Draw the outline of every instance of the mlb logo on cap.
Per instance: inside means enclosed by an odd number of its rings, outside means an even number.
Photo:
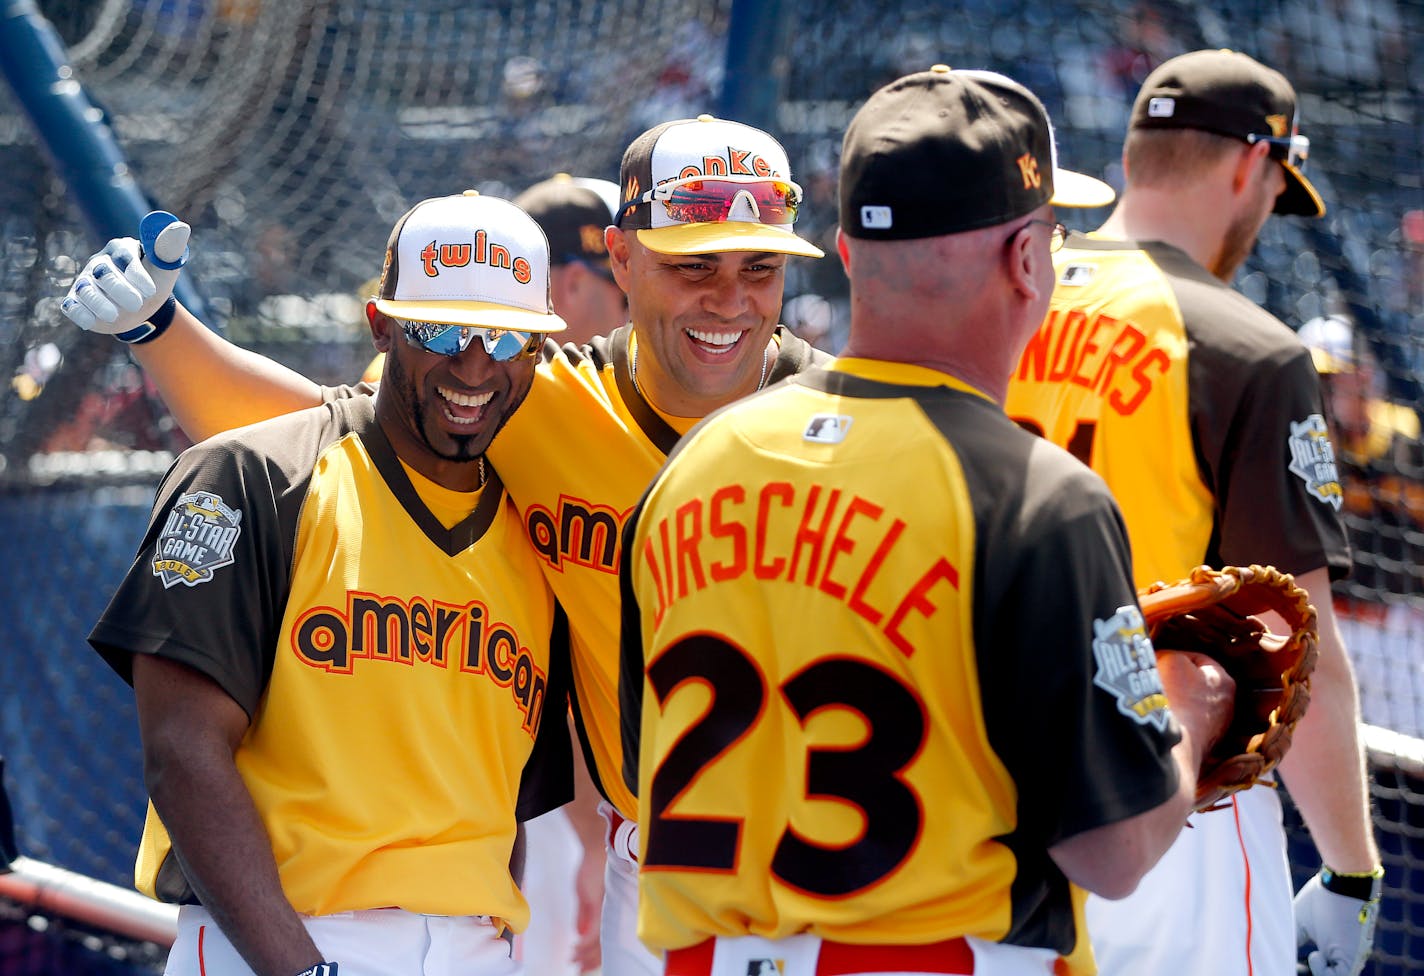
[[[552,312],[549,276],[549,250],[546,236],[531,217],[507,201],[468,191],[461,195],[427,199],[409,210],[394,227],[388,243],[376,304],[381,313],[406,320],[536,332],[561,332],[566,324]]]
[[[1147,111],[1148,116],[1155,118],[1168,118],[1174,114],[1176,102],[1174,98],[1166,97],[1155,97],[1149,100]]]

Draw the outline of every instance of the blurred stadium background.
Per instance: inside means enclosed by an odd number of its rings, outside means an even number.
[[[1118,155],[1130,101],[1146,71],[1171,55],[1203,46],[1233,46],[1286,71],[1301,92],[1301,128],[1313,140],[1309,172],[1330,206],[1325,220],[1274,219],[1236,284],[1293,327],[1328,312],[1351,316],[1383,367],[1384,395],[1417,413],[1424,370],[1424,0],[1062,0],[1052,5],[1021,0],[827,0],[813,5],[761,0],[0,0],[0,234],[0,541],[0,584],[12,599],[0,669],[0,743],[22,856],[107,884],[127,888],[144,805],[131,696],[83,640],[134,553],[158,476],[186,442],[119,344],[75,330],[57,308],[80,262],[110,236],[134,233],[133,207],[172,209],[195,227],[188,295],[222,333],[327,383],[356,377],[370,355],[359,291],[378,271],[388,227],[413,201],[470,186],[507,197],[558,170],[615,180],[623,146],[652,123],[707,111],[763,125],[782,137],[808,199],[801,228],[833,253],[837,159],[844,123],[878,84],[936,62],[1001,70],[1040,93],[1058,124],[1061,153],[1074,167],[1119,183]],[[1381,521],[1366,508],[1351,525],[1377,570],[1341,587],[1341,597],[1382,609],[1355,624],[1378,831],[1388,873],[1372,975],[1424,972],[1424,576],[1424,470],[1398,470],[1414,508]],[[74,918],[12,890],[0,903],[0,976],[161,972],[162,948]],[[835,352],[845,332],[845,280],[831,258],[798,264],[788,275],[786,321]],[[80,138],[35,103],[63,98],[95,127]],[[1319,866],[1312,847],[1293,817],[1292,861],[1302,880]],[[96,186],[120,204],[101,213]]]

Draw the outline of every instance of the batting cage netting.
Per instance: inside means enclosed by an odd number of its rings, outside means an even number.
[[[1286,72],[1301,93],[1300,129],[1312,140],[1308,172],[1330,207],[1324,220],[1271,219],[1236,285],[1294,328],[1334,315],[1351,323],[1378,369],[1370,407],[1389,416],[1392,450],[1367,481],[1345,486],[1358,572],[1338,590],[1369,729],[1373,806],[1388,876],[1371,974],[1417,972],[1424,968],[1424,480],[1418,428],[1424,385],[1424,0],[1063,0],[1049,4],[1019,0],[830,0],[815,4],[708,0],[0,0],[0,221],[0,348],[6,380],[0,403],[0,584],[12,602],[0,666],[0,749],[23,857],[126,889],[145,810],[132,695],[87,646],[84,638],[134,554],[158,477],[187,442],[120,343],[78,331],[57,306],[83,259],[150,205],[175,212],[194,227],[185,294],[224,335],[328,384],[357,377],[372,353],[361,309],[393,221],[416,200],[469,188],[507,197],[558,171],[613,180],[629,139],[657,122],[713,111],[767,126],[783,140],[807,197],[798,230],[834,254],[837,165],[843,126],[880,83],[935,63],[1001,70],[1044,98],[1071,166],[1120,184],[1119,154],[1131,101],[1146,72],[1169,56],[1199,47],[1236,47]],[[161,972],[162,947],[11,893],[0,902],[0,974]],[[792,264],[783,319],[833,352],[845,338],[847,283],[835,258]],[[1320,864],[1296,818],[1291,856],[1302,881]],[[1060,215],[1083,229],[1103,213]]]

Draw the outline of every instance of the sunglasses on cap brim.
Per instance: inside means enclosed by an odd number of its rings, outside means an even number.
[[[542,334],[513,330],[398,319],[394,319],[401,325],[403,334],[409,343],[441,356],[452,357],[460,354],[472,345],[476,338],[480,340],[486,354],[496,362],[508,362],[533,356],[541,347]]]
[[[1268,144],[1271,158],[1288,165],[1298,170],[1303,169],[1309,156],[1310,143],[1308,137],[1300,135],[1282,136],[1271,136],[1259,134],[1250,134],[1245,138],[1249,144],[1264,143]]]
[[[707,223],[744,219],[743,214],[749,215],[753,222],[776,226],[793,225],[802,197],[801,187],[789,180],[769,179],[753,181],[740,181],[698,175],[672,180],[656,186],[624,204],[615,216],[615,225],[620,225],[624,215],[639,205],[661,203],[670,219],[682,223]]]

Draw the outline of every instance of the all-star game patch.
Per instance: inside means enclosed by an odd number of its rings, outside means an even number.
[[[166,589],[180,582],[191,587],[211,580],[216,570],[233,562],[235,545],[241,531],[241,512],[228,506],[218,495],[206,490],[180,496],[170,511],[156,544],[152,567],[153,575],[161,579]]]
[[[1302,422],[1290,422],[1291,432],[1288,440],[1291,459],[1288,469],[1306,483],[1308,491],[1320,501],[1329,504],[1338,511],[1343,505],[1343,491],[1339,478],[1335,456],[1324,417],[1313,413]]]
[[[1093,683],[1115,696],[1119,711],[1140,724],[1151,724],[1159,730],[1165,730],[1168,720],[1167,701],[1156,664],[1155,652],[1146,632],[1143,618],[1138,607],[1130,605],[1119,608],[1108,620],[1094,620],[1093,649],[1098,668]]]

